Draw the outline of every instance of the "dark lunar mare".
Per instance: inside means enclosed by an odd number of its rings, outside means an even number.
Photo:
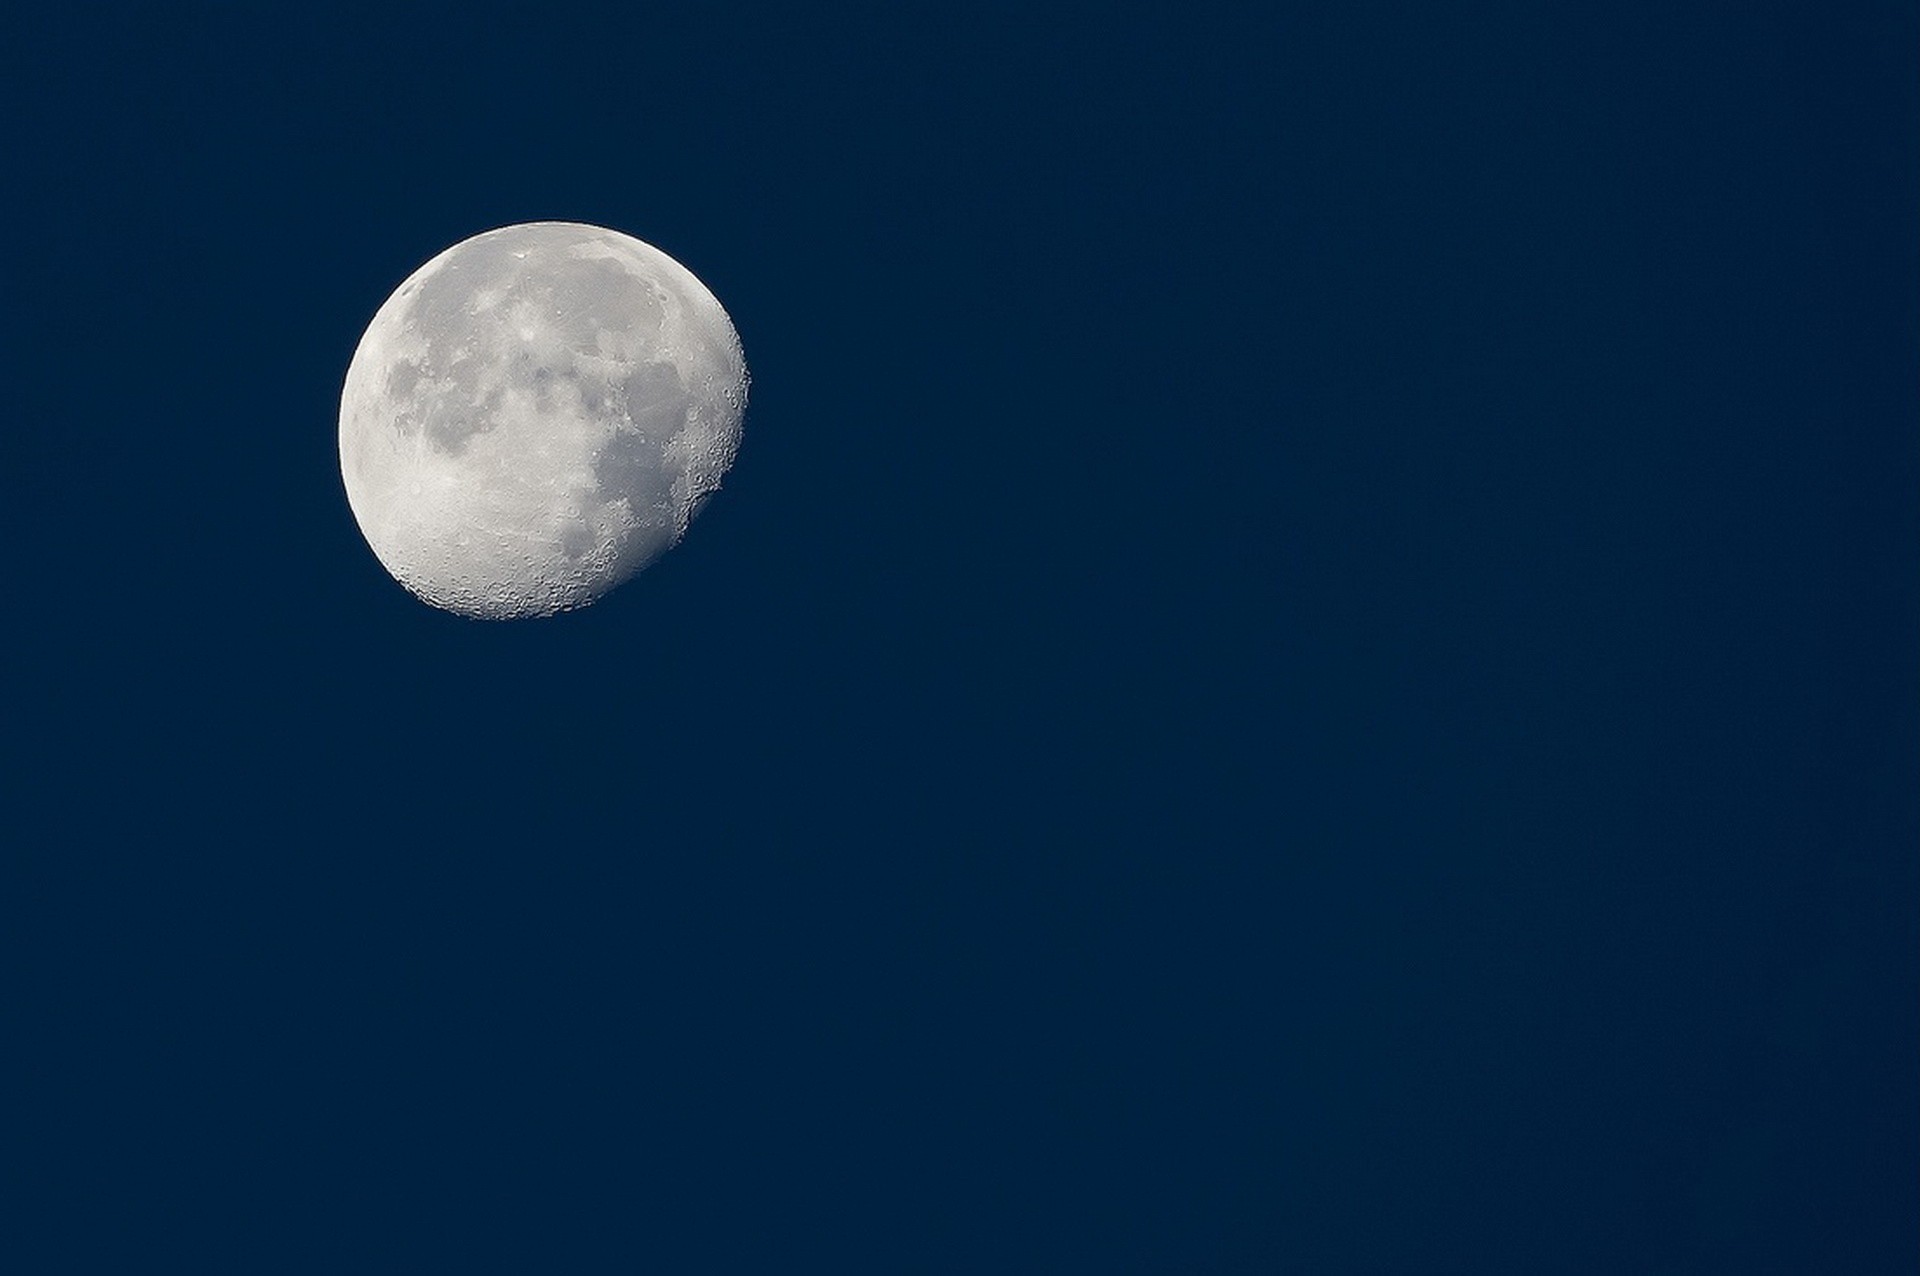
[[[594,411],[605,402],[595,377],[580,378],[575,362],[543,363],[528,349],[505,352],[496,310],[527,301],[555,325],[561,344],[581,354],[599,354],[599,333],[659,332],[665,309],[656,286],[636,277],[612,258],[576,258],[567,251],[585,241],[576,230],[543,227],[486,238],[463,249],[418,285],[401,319],[400,328],[423,334],[429,347],[423,358],[397,361],[389,373],[386,390],[403,408],[395,426],[404,434],[422,433],[437,450],[457,456],[476,434],[496,427],[500,390],[480,390],[481,370],[505,360],[508,383],[532,391],[541,410],[551,408],[551,383],[556,379],[581,379],[583,405]],[[422,404],[411,399],[423,378],[443,378],[452,381]],[[478,296],[497,288],[503,294],[484,311],[475,307]],[[648,395],[648,411],[657,413],[657,395]],[[653,426],[641,427],[657,439]]]

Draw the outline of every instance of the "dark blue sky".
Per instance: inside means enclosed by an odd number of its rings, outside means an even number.
[[[31,1191],[8,1270],[1314,1273],[1909,1273],[1920,1253],[1920,164],[1920,25],[1910,4],[631,6],[616,14],[532,4],[208,17],[161,6],[51,7],[3,40],[12,344],[7,870],[24,994],[9,1001],[10,1149]],[[557,217],[624,229],[686,262],[729,307],[755,378],[740,461],[683,546],[593,609],[544,622],[487,626],[427,610],[389,580],[360,539],[339,486],[334,415],[348,357],[374,308],[433,252],[490,226]]]

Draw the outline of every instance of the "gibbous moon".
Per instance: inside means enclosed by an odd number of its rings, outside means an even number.
[[[469,617],[500,619],[540,616],[587,605],[642,570],[677,543],[736,455],[749,381],[738,336],[720,303],[692,273],[661,251],[623,233],[584,224],[542,221],[492,230],[454,245],[420,267],[380,307],[356,349],[346,376],[338,425],[342,475],[351,509],[374,554],[397,581],[426,603]]]

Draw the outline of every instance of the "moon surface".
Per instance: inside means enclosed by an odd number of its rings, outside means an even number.
[[[663,252],[624,233],[584,224],[542,221],[505,227],[464,240],[419,267],[381,306],[360,341],[346,375],[339,421],[340,463],[349,504],[370,548],[392,576],[422,601],[462,615],[490,620],[542,616],[587,605],[648,566],[679,541],[736,456],[749,380],[738,336],[721,304],[694,275]]]

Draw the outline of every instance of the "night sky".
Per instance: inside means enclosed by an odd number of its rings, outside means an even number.
[[[4,858],[9,1272],[1314,1273],[1911,1273],[1920,1259],[1920,21],[1909,3],[791,5],[262,7],[218,16],[173,5],[45,5],[0,33],[9,334]],[[426,258],[482,229],[544,218],[605,224],[672,253],[728,307],[754,376],[739,462],[680,548],[590,609],[543,621],[487,625],[428,609],[385,575],[347,509],[335,447],[341,378],[374,309]]]

